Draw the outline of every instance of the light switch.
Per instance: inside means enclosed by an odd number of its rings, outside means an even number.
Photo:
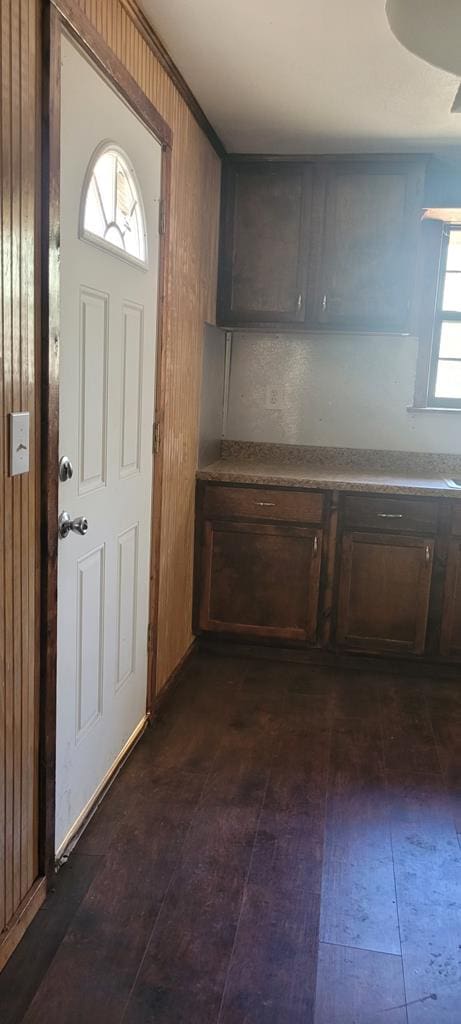
[[[10,475],[13,476],[22,474],[29,471],[29,412],[10,413]]]

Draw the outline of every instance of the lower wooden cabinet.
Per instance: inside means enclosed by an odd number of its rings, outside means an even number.
[[[461,662],[461,500],[443,505],[443,498],[394,494],[332,494],[306,489],[249,484],[245,485],[206,481],[197,488],[197,541],[195,626],[198,631],[305,645],[326,646],[331,650],[417,656]]]
[[[447,565],[441,635],[441,655],[449,657],[461,657],[461,538],[451,539],[449,547]]]
[[[344,534],[342,540],[338,600],[336,637],[338,646],[375,652],[406,652],[421,655],[425,647],[434,547],[434,540],[422,537],[372,533],[349,532]]]
[[[219,520],[213,521],[207,520],[203,525],[199,626],[202,630],[310,642],[315,642],[317,625],[322,541],[322,530],[312,526],[305,526]]]

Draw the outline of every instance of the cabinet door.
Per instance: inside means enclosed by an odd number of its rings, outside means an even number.
[[[336,329],[348,329],[403,331],[408,330],[412,319],[422,199],[423,177],[421,162],[385,161],[341,163],[331,166],[326,172],[325,225],[320,275],[316,300],[316,318],[319,324]]]
[[[461,657],[461,539],[453,539],[450,543],[448,557],[441,634],[441,653],[445,656]]]
[[[218,320],[222,323],[240,323],[303,322],[305,315],[307,276],[312,198],[312,168],[306,163],[236,162],[227,166],[224,176]]]
[[[434,540],[420,537],[353,533],[343,535],[341,558],[337,624],[337,640],[341,646],[372,651],[406,651],[417,654],[422,653],[425,645],[433,556]]]
[[[307,641],[314,641],[316,632],[321,556],[322,531],[314,528],[253,523],[206,521],[202,561],[202,580],[200,614],[201,629],[229,633]]]

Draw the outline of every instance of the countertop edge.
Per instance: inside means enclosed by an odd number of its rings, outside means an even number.
[[[410,479],[408,483],[370,480],[364,479],[357,480],[345,479],[340,476],[334,478],[312,477],[300,475],[296,478],[292,476],[285,476],[283,472],[272,474],[228,469],[224,468],[204,468],[197,471],[196,476],[197,480],[215,483],[245,484],[256,486],[281,486],[294,489],[307,489],[314,490],[396,494],[432,497],[443,497],[458,500],[461,495],[461,490],[449,487],[435,481],[423,485]]]

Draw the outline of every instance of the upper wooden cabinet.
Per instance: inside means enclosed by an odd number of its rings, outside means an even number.
[[[425,163],[421,157],[378,157],[290,162],[273,160],[231,160],[226,164],[223,181],[218,308],[218,323],[231,326],[251,326],[290,325],[296,329],[406,332],[413,324]]]
[[[423,185],[421,161],[376,161],[339,163],[327,168],[325,174],[325,211],[323,239],[314,317],[320,324],[331,328],[349,329],[403,331],[410,325],[414,296]]]
[[[282,323],[303,323],[305,315],[308,258],[310,249],[313,182],[313,170],[309,164],[285,162],[243,162],[228,163],[224,169],[219,296],[219,319],[229,324]]]

